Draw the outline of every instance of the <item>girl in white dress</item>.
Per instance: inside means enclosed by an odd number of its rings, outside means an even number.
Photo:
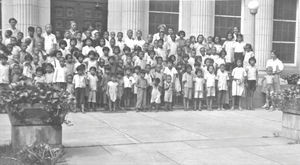
[[[242,61],[243,60],[239,59],[237,61],[237,67],[233,69],[232,74],[233,79],[232,80],[232,93],[233,99],[232,106],[232,110],[234,110],[235,103],[237,102],[238,99],[239,110],[242,110],[241,104],[242,104],[241,96],[243,95],[244,89],[244,81],[247,75],[246,71],[242,66]]]
[[[249,66],[250,66],[249,61],[250,58],[255,56],[253,51],[252,46],[251,44],[246,44],[245,47],[245,54],[243,63],[243,67],[246,68]]]
[[[227,93],[228,88],[228,84],[229,76],[227,71],[225,71],[225,64],[221,64],[220,67],[220,68],[217,73],[218,87],[219,94],[218,95],[218,110],[223,110],[223,105],[225,104],[225,100]]]
[[[111,111],[115,111],[116,109],[116,103],[118,88],[118,84],[116,76],[114,76],[116,75],[112,76],[111,80],[107,83],[107,94],[109,98],[109,110]]]

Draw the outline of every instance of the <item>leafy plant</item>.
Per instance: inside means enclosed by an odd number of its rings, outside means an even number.
[[[300,75],[297,73],[287,73],[285,74],[284,74],[280,77],[283,78],[285,80],[287,80],[288,84],[292,84],[296,85],[298,82],[300,78]]]
[[[69,102],[69,93],[64,90],[60,90],[50,85],[46,84],[39,84],[35,85],[28,83],[21,82],[16,84],[11,85],[9,89],[2,91],[0,95],[0,106],[5,108],[7,112],[14,116],[17,120],[23,121],[26,109],[24,107],[32,106],[37,104],[41,106],[43,111],[45,111],[48,113],[49,117],[43,121],[44,123],[55,124],[62,124],[65,120],[66,115],[71,109]]]
[[[283,90],[279,92],[275,92],[271,94],[271,98],[273,105],[277,108],[278,108],[283,111],[291,109],[299,110],[300,112],[299,106],[300,108],[300,86],[290,86],[292,87]]]
[[[38,144],[31,146],[27,147],[16,154],[17,159],[18,159],[27,164],[34,165],[54,165],[63,155],[63,149],[58,147],[53,147],[47,144],[41,143],[43,144]]]

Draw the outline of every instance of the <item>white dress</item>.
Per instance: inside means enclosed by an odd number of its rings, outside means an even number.
[[[109,81],[107,85],[108,87],[108,94],[111,101],[114,102],[116,101],[117,97],[118,84],[117,82]]]
[[[232,96],[242,96],[244,91],[244,77],[248,76],[247,75],[246,70],[244,68],[240,67],[237,67],[233,69],[232,73],[233,79],[237,79],[232,81]]]
[[[152,103],[160,104],[161,102],[161,98],[160,100],[161,94],[158,88],[158,87],[153,86],[151,94],[151,103]]]
[[[227,81],[229,80],[228,72],[225,71],[223,72],[219,70],[217,74],[218,85],[218,89],[220,90],[224,90],[227,91],[228,89],[228,85]]]

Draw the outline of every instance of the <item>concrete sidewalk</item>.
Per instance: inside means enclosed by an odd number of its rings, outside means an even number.
[[[280,137],[274,137],[273,133],[279,132],[281,128],[281,112],[271,112],[260,110],[254,111],[196,111],[150,112],[136,113],[138,112],[114,113],[88,113],[84,114],[78,113],[69,115],[68,119],[75,125],[71,126],[64,126],[63,131],[63,143],[66,148],[66,164],[73,165],[120,165],[124,164],[129,165],[179,165],[199,165],[203,164],[222,165],[264,164],[280,165],[278,164],[295,165],[300,165],[300,145],[295,144],[291,145],[292,140]],[[10,137],[10,127],[7,115],[0,115],[0,130],[1,128],[0,141],[1,144],[9,143]]]

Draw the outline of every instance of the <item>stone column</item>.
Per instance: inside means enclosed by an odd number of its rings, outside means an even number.
[[[190,36],[191,32],[191,19],[189,19],[187,18],[191,18],[191,1],[187,0],[179,0],[179,29],[177,30],[184,30],[186,32],[186,36]]]
[[[296,38],[295,42],[296,40],[296,49],[295,60],[296,60],[295,62],[297,67],[293,70],[296,70],[299,74],[300,72],[300,55],[299,57],[300,51],[300,26],[296,26],[297,30],[296,28],[296,32],[299,34],[297,34],[295,40]],[[300,25],[300,1],[298,1],[297,14],[297,24]],[[300,80],[299,81],[300,83]]]
[[[38,0],[14,0],[13,3],[13,8],[14,16],[17,20],[18,21],[17,28],[19,28],[24,34],[25,37],[27,34],[27,28],[30,26],[37,26],[39,22],[39,15]]]
[[[215,0],[191,0],[191,35],[195,35],[202,34],[206,37],[209,36],[214,35],[214,26],[215,6]]]
[[[108,31],[111,31],[118,32],[122,31],[122,1],[120,0],[109,0],[108,3]]]
[[[122,20],[122,31],[126,32],[128,29],[132,29],[135,33],[136,30],[142,30],[144,33],[148,31],[148,21],[149,5],[149,1],[147,0],[120,0],[120,1],[122,4],[122,10],[121,14]],[[144,36],[147,34],[143,34]]]
[[[274,0],[259,0],[259,7],[257,15],[256,13],[255,42],[255,56],[257,60],[257,65],[260,70],[264,70],[265,68],[266,62],[269,57],[270,52],[272,48],[273,30],[273,24],[274,4]],[[244,40],[249,43],[253,42],[251,38],[253,34],[251,34],[252,29],[247,27],[252,27],[251,15],[249,10],[247,6],[250,0],[245,0],[243,6],[243,11],[242,16],[243,14],[242,23],[242,34],[244,34]]]

